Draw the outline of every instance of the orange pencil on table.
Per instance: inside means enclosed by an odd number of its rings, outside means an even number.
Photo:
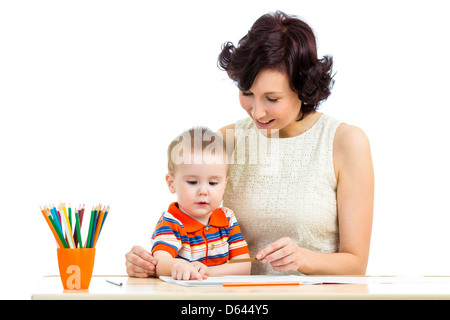
[[[246,282],[236,283],[230,282],[232,283],[222,283],[223,287],[231,287],[250,286],[297,286],[303,284],[300,282],[268,282],[264,283],[252,282]]]

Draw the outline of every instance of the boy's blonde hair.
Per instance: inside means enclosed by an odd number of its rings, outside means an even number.
[[[168,173],[174,175],[176,165],[182,163],[203,163],[203,158],[198,159],[194,153],[194,151],[201,151],[202,156],[208,152],[212,155],[216,155],[218,153],[223,154],[223,160],[228,164],[226,145],[221,136],[206,127],[194,127],[184,132],[175,138],[170,144],[167,151],[168,159]]]

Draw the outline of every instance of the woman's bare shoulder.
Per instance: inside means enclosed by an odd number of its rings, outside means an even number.
[[[338,127],[336,131],[334,141],[335,151],[349,151],[351,152],[357,150],[361,150],[362,148],[366,148],[370,147],[368,138],[364,131],[360,128],[356,126],[350,125],[345,123],[341,123]]]
[[[346,168],[360,169],[371,166],[371,153],[369,139],[363,130],[359,127],[343,123],[342,122],[337,129],[335,134],[333,148],[335,171],[337,175],[340,170]]]

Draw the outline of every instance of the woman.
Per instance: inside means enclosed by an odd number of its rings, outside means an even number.
[[[310,274],[365,274],[368,260],[373,210],[374,178],[369,141],[361,129],[341,122],[316,110],[320,103],[328,97],[333,83],[331,74],[332,58],[327,56],[318,60],[314,33],[306,23],[296,17],[278,12],[264,15],[256,21],[246,36],[241,39],[237,47],[226,42],[219,57],[219,65],[239,87],[240,104],[250,117],[219,130],[229,143],[235,143],[235,153],[223,205],[235,211],[251,253],[263,263],[252,263],[252,274],[287,272]],[[126,256],[127,273],[131,276],[144,277],[153,275],[156,260],[141,247],[134,247]],[[255,162],[249,161],[257,145],[276,145],[266,153],[260,153]],[[237,150],[245,150],[244,156],[238,154]],[[257,141],[249,141],[249,137],[256,137]]]

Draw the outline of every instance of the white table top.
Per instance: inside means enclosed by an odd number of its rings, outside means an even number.
[[[186,287],[168,283],[156,278],[141,279],[124,276],[93,276],[90,286],[88,291],[74,292],[64,291],[59,276],[47,276],[42,279],[38,287],[32,295],[32,299],[111,299],[188,300],[260,300],[319,299],[450,299],[450,277],[326,277],[332,282],[339,280],[346,281],[346,279],[354,280],[353,284],[323,284],[294,286],[240,287]],[[107,279],[124,285],[118,286],[108,283]]]

